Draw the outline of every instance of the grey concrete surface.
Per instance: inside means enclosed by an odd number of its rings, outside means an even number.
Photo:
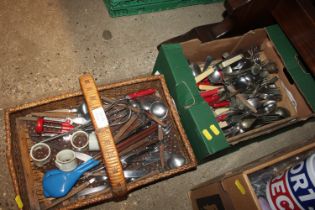
[[[91,72],[99,84],[103,84],[128,79],[137,76],[150,73],[158,53],[156,47],[160,42],[185,32],[196,26],[208,23],[220,21],[223,8],[223,4],[199,5],[156,13],[118,18],[110,18],[101,0],[58,0],[35,0],[31,1],[3,0],[0,4],[0,44],[1,48],[0,55],[0,116],[3,120],[3,109],[34,100],[79,89],[78,76],[84,72]],[[315,137],[314,122],[310,121],[287,132],[282,132],[261,142],[251,144],[225,156],[208,162],[198,167],[198,169],[152,185],[131,193],[128,199],[120,202],[110,202],[89,208],[94,209],[192,209],[186,193],[195,185],[224,173],[232,169],[266,155],[278,149],[303,139]],[[3,168],[0,173],[0,193],[1,199],[0,210],[15,208],[14,195],[6,166],[3,121],[0,122],[0,164]]]

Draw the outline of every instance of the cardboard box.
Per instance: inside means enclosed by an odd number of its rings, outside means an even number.
[[[287,168],[302,160],[297,160],[296,156],[303,157],[315,152],[315,144],[314,139],[304,141],[276,152],[270,155],[239,168],[224,175],[200,184],[192,189],[189,194],[192,204],[192,208],[195,210],[204,210],[211,209],[228,210],[261,209],[258,199],[250,180],[255,175],[260,173],[265,169],[281,164],[281,168]]]
[[[242,36],[212,41],[213,42],[202,43],[198,40],[192,40],[179,44],[162,45],[154,69],[153,74],[163,74],[165,78],[171,94],[175,102],[185,130],[192,145],[196,156],[199,162],[201,162],[211,155],[241,141],[248,140],[269,133],[297,122],[302,121],[314,116],[315,106],[315,100],[312,92],[315,88],[315,82],[312,76],[302,65],[297,53],[278,25],[274,25],[263,29],[258,29],[247,33]],[[201,98],[193,76],[188,64],[187,60],[197,63],[203,63],[207,55],[211,55],[215,59],[219,59],[224,52],[232,52],[242,49],[248,49],[255,45],[262,46],[265,57],[276,62],[279,72],[277,76],[281,79],[276,83],[282,92],[283,100],[278,104],[289,109],[291,113],[291,117],[281,120],[227,139],[224,135],[216,120],[213,112],[206,102]],[[204,132],[210,134],[210,138],[204,134]]]

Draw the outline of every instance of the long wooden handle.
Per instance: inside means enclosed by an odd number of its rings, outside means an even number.
[[[117,149],[119,153],[121,152],[132,145],[136,142],[140,140],[145,138],[150,135],[158,129],[158,125],[157,124],[153,124],[155,125],[152,125],[148,128],[133,135],[127,139],[122,142],[118,144],[117,145]]]
[[[101,151],[103,155],[107,173],[112,190],[114,196],[120,197],[125,195],[127,192],[127,188],[122,166],[120,160],[119,155],[115,146],[114,140],[108,124],[108,121],[104,110],[102,106],[101,100],[93,77],[89,74],[84,74],[79,78],[80,82],[81,88],[83,92],[91,119],[95,129],[96,136],[97,136]]]
[[[114,137],[114,140],[116,144],[120,142],[119,139],[120,141],[121,136],[125,135],[124,134],[133,123],[137,120],[137,116],[136,115],[132,115],[130,119],[121,127]]]

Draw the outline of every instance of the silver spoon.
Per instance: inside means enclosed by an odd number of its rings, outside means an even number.
[[[251,129],[254,123],[256,122],[257,118],[255,117],[246,117],[248,118],[244,118],[241,120],[239,125],[240,127],[243,131],[247,131]]]
[[[61,112],[76,113],[80,116],[84,117],[86,120],[90,120],[90,119],[87,106],[84,102],[77,107],[78,108],[66,109],[59,109],[47,111],[48,112]]]
[[[161,119],[165,119],[168,113],[168,109],[166,105],[162,102],[161,101],[157,101],[153,103],[152,103],[150,108],[150,112],[157,117]]]
[[[248,74],[246,75],[244,75],[239,77],[234,81],[234,85],[236,89],[241,91],[242,92],[246,90],[251,89],[254,87],[254,81],[252,76]]]
[[[219,70],[217,69],[216,69],[208,76],[210,77],[208,77],[211,84],[222,84],[223,81],[222,76]]]
[[[108,189],[108,185],[106,183],[105,185],[101,185],[96,187],[87,188],[83,190],[77,194],[77,197],[87,196],[88,195],[97,193],[102,191],[106,189],[107,187]]]
[[[170,158],[167,160],[167,164],[170,169],[172,169],[177,168],[182,166],[186,163],[186,159],[181,155],[177,154],[171,154]]]
[[[277,102],[273,100],[269,100],[264,103],[263,104],[263,109],[264,113],[265,113],[267,114],[272,112],[276,110],[277,106]]]
[[[138,99],[141,109],[145,110],[146,111],[150,111],[150,110],[152,103],[154,103],[156,100],[150,97],[143,97]]]
[[[261,93],[257,95],[259,98],[266,100],[273,100],[280,101],[282,99],[282,95],[280,94],[265,93]]]
[[[141,108],[140,103],[134,100],[129,100],[130,105],[135,108]]]
[[[82,103],[82,105],[81,103],[77,109],[77,113],[86,119],[89,120],[90,118],[88,110],[86,103]]]
[[[283,118],[289,117],[290,116],[290,112],[285,108],[281,107],[277,107],[277,108],[274,112],[274,114],[278,115]]]

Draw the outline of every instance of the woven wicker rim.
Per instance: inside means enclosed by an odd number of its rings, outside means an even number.
[[[170,109],[168,110],[173,114],[174,122],[178,129],[182,137],[182,141],[187,153],[187,157],[190,161],[182,167],[174,169],[145,178],[136,182],[132,182],[127,184],[127,191],[129,192],[139,188],[155,182],[184,172],[185,171],[193,169],[197,166],[197,162],[191,146],[189,142],[182,126],[180,122],[180,119],[168,90],[165,80],[163,75],[153,76],[147,76],[145,75],[140,77],[125,81],[104,85],[100,85],[97,87],[98,91],[110,90],[111,89],[116,88],[127,85],[131,85],[143,82],[150,82],[159,81],[165,97],[167,103]],[[48,104],[52,102],[56,102],[73,97],[82,96],[82,91],[77,91],[75,92],[67,93],[57,96],[50,97],[33,102],[28,103],[24,104],[11,108],[5,110],[5,119],[6,141],[7,149],[6,147],[7,162],[9,167],[9,171],[13,182],[13,186],[16,194],[19,195],[21,191],[17,180],[17,173],[14,166],[13,157],[12,144],[11,146],[12,137],[10,129],[11,128],[10,121],[10,115],[23,110],[28,109],[34,108],[40,105]],[[108,191],[103,194],[98,195],[90,199],[81,200],[77,202],[61,208],[62,209],[70,209],[79,208],[84,206],[93,204],[113,198],[113,192]]]

